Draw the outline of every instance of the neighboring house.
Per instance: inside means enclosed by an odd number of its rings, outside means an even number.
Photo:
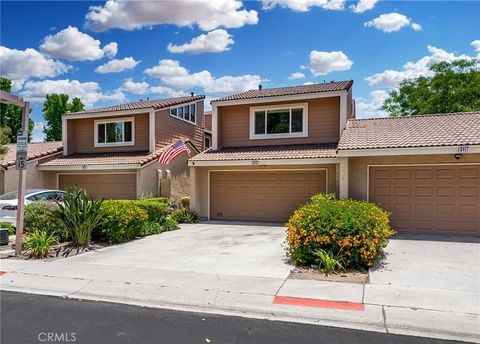
[[[156,161],[157,154],[179,139],[184,139],[193,156],[204,149],[204,138],[204,96],[197,96],[193,96],[155,100],[147,100],[90,110],[64,115],[62,125],[63,155],[37,165],[38,170],[50,176],[55,180],[54,188],[63,189],[76,186],[84,188],[91,196],[118,199],[132,199],[162,195],[177,199],[190,193],[187,163],[189,156],[185,153],[168,165],[162,165]]]
[[[352,80],[303,86],[252,90],[212,101],[212,148],[190,159],[191,193],[191,205],[204,217],[214,220],[231,220],[284,222],[299,205],[317,193],[336,193],[339,197],[373,201],[391,212],[392,226],[400,232],[475,235],[480,235],[480,113],[466,113],[379,119],[355,119],[354,106],[352,99]]]
[[[27,179],[26,188],[55,188],[56,185],[54,176],[50,174],[38,170],[38,165],[51,160],[62,155],[62,142],[44,142],[40,143],[32,143],[28,144],[27,168]],[[18,188],[18,172],[15,168],[16,154],[16,144],[7,144],[7,153],[0,157],[0,194],[17,190]]]
[[[204,131],[205,139],[204,143],[205,149],[207,149],[211,147],[212,143],[212,112],[210,111],[205,111],[204,113],[205,123],[205,127]]]

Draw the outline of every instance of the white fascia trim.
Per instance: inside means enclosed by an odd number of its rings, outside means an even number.
[[[107,117],[123,116],[127,115],[140,114],[149,113],[150,111],[154,111],[154,107],[150,108],[141,109],[129,110],[118,111],[106,112],[100,112],[84,114],[79,114],[77,115],[73,114],[69,114],[63,115],[63,118],[67,119],[82,119],[86,118]]]
[[[458,146],[438,147],[425,147],[399,148],[377,149],[365,149],[343,150],[338,150],[338,157],[355,157],[378,156],[388,156],[411,155],[419,155],[442,154],[461,154],[480,153],[480,145],[469,146],[465,145]]]
[[[212,147],[213,151],[218,149],[218,108],[216,104],[212,104]]]
[[[155,140],[155,126],[156,118],[155,120],[156,114],[155,116],[155,112],[152,108],[149,113],[149,152],[152,153],[155,151],[155,147],[156,143]]]
[[[256,167],[261,166],[267,166],[290,165],[307,165],[330,164],[335,164],[340,163],[340,158],[313,158],[311,159],[289,159],[255,160],[235,160],[213,161],[189,161],[188,165],[193,167],[224,166],[252,166]]]
[[[323,92],[303,94],[283,96],[276,96],[257,98],[243,99],[237,100],[215,101],[211,102],[213,110],[213,106],[218,106],[241,105],[250,104],[267,103],[271,103],[287,101],[294,101],[321,98],[335,97],[344,95],[346,96],[348,92],[347,90],[342,90],[344,91]],[[213,118],[213,111],[212,112],[212,120]]]
[[[68,139],[67,135],[68,131],[67,126],[67,121],[64,115],[62,118],[62,138],[63,154],[65,157],[68,153],[68,148],[67,150],[68,144]]]
[[[39,165],[37,170],[48,171],[76,171],[99,170],[137,170],[145,167],[138,164],[122,164],[120,165],[92,165],[58,166],[43,166]]]

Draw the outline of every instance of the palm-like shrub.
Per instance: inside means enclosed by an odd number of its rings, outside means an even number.
[[[89,198],[85,189],[75,189],[67,191],[63,202],[57,202],[58,209],[52,211],[51,215],[64,223],[66,227],[70,237],[74,244],[81,246],[88,244],[91,239],[92,232],[95,228],[104,218],[104,213],[101,208],[104,199],[97,199]]]
[[[58,244],[57,238],[53,234],[49,234],[44,229],[40,231],[35,231],[27,234],[24,246],[27,251],[31,257],[38,258],[43,258],[47,256],[52,246]]]

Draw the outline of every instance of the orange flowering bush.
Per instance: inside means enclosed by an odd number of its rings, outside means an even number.
[[[388,242],[388,238],[395,233],[391,228],[389,222],[389,213],[372,203],[350,200],[336,200],[334,195],[315,195],[310,202],[303,205],[295,211],[287,223],[287,237],[288,251],[293,261],[297,264],[309,264],[314,263],[316,259],[314,252],[320,249],[341,255],[344,260],[345,266],[356,267],[371,267],[379,257],[382,249]]]

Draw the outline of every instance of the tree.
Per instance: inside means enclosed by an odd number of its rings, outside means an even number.
[[[388,97],[382,105],[382,109],[388,112],[391,117],[455,112],[480,111],[480,74],[479,61],[474,59],[470,60],[462,59],[451,62],[441,62],[431,65],[428,69],[435,74],[431,77],[420,77],[413,79],[402,81],[398,90],[394,90],[390,92]]]
[[[46,99],[43,105],[43,113],[44,117],[47,122],[47,126],[43,129],[46,136],[46,141],[60,141],[62,138],[62,116],[67,113],[71,112],[82,111],[84,110],[84,105],[79,98],[73,98],[72,103],[68,103],[69,97],[67,94],[51,94],[46,96]]]
[[[16,137],[17,133],[21,128],[22,109],[20,107],[13,105],[5,104],[1,103],[0,106],[0,125],[2,132],[3,140],[14,143],[16,142]],[[0,90],[8,92],[11,92],[11,82],[8,78],[0,77]],[[32,136],[32,132],[35,124],[33,120],[29,118],[29,124],[28,139],[30,143]]]

